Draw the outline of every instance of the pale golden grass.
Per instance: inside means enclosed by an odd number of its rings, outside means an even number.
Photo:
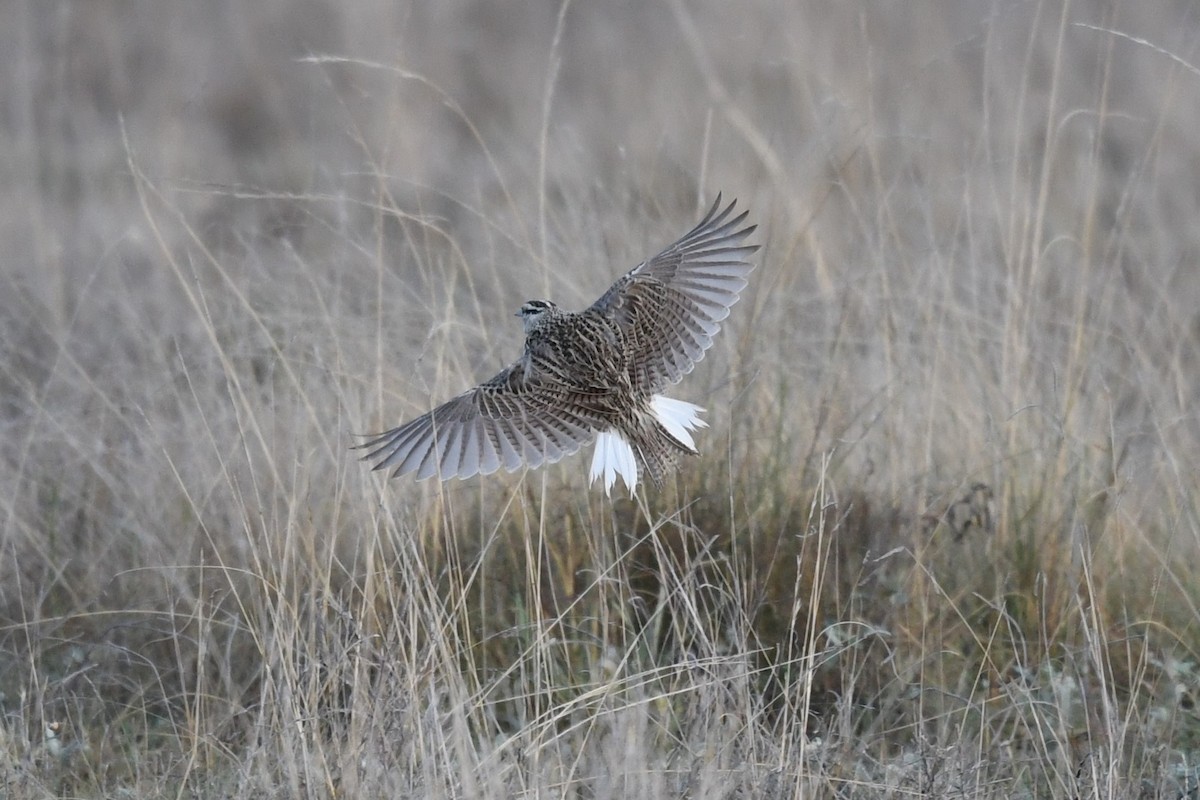
[[[1194,792],[1200,732],[1195,715],[1200,546],[1200,284],[1194,139],[1200,96],[1188,5],[1105,9],[1054,4],[645,5],[614,16],[599,3],[500,14],[486,4],[262,4],[230,11],[227,27],[187,5],[94,3],[62,9],[27,3],[0,36],[0,57],[18,79],[2,128],[4,280],[0,323],[0,794],[10,797],[737,797],[1142,797]],[[582,307],[620,273],[688,228],[718,190],[739,198],[760,224],[761,265],[708,358],[673,393],[710,409],[701,450],[664,489],[610,501],[587,487],[584,455],[541,471],[444,484],[386,481],[354,458],[355,435],[395,425],[500,369],[521,347],[515,308],[535,296]],[[987,514],[966,501],[980,482],[995,496]]]

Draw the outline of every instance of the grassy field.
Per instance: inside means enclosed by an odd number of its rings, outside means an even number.
[[[0,25],[0,427],[0,798],[52,797],[1122,798],[1194,796],[1200,783],[1200,139],[1200,9],[1192,2],[495,3],[274,0],[218,3],[16,0]],[[349,447],[492,375],[521,352],[520,303],[539,297],[582,308],[621,273],[692,226],[720,190],[753,213],[760,266],[707,359],[672,394],[710,409],[699,449],[668,486],[610,499],[587,485],[586,455],[541,470],[434,485],[372,473]]]

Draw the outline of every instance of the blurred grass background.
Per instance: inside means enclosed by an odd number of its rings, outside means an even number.
[[[1200,521],[1200,191],[1200,9],[1188,2],[519,3],[184,2],[16,0],[0,25],[0,244],[0,793],[7,796],[568,797],[1144,797],[1196,792]],[[584,456],[535,472],[445,484],[383,481],[349,452],[355,434],[391,427],[492,374],[520,353],[519,304],[539,296],[582,308],[627,269],[686,231],[721,190],[759,222],[760,266],[708,358],[673,394],[710,409],[700,451],[664,491],[609,501],[587,486]]]

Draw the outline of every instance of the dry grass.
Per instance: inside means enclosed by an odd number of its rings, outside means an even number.
[[[14,5],[0,31],[0,61],[11,78],[0,98],[0,235],[5,255],[0,330],[0,795],[8,797],[793,797],[1150,797],[1196,792],[1200,734],[1194,703],[1200,635],[1200,270],[1195,131],[1200,128],[1196,11],[1191,3],[686,3],[501,7],[483,3],[259,2],[213,10],[205,4],[95,1]],[[393,425],[501,367],[521,346],[513,309],[533,296],[581,307],[626,268],[685,229],[719,189],[740,198],[760,223],[761,265],[716,348],[676,393],[711,409],[702,451],[664,491],[610,501],[587,487],[582,457],[538,472],[435,485],[385,481],[353,458],[353,434]]]

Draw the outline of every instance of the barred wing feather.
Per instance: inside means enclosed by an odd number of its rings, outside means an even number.
[[[653,394],[678,381],[702,359],[743,288],[753,267],[746,259],[759,247],[741,244],[757,226],[743,226],[749,212],[732,217],[736,200],[721,210],[721,196],[697,226],[665,250],[626,273],[590,309],[613,317],[624,329],[630,352],[630,376],[636,389]]]
[[[484,383],[456,397],[420,417],[377,436],[358,447],[369,450],[363,460],[381,459],[372,469],[393,469],[393,477],[413,472],[418,481],[437,475],[441,480],[493,473],[502,467],[511,472],[523,466],[534,468],[574,453],[594,439],[599,422],[583,402],[563,385],[528,377],[523,362],[518,362]]]

